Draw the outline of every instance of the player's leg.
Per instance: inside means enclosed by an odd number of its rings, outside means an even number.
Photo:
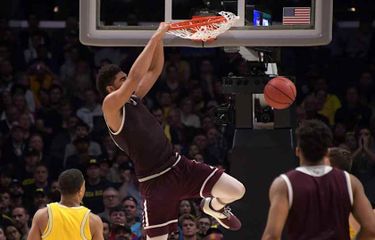
[[[225,173],[223,173],[213,186],[211,192],[212,197],[207,197],[202,200],[201,205],[204,212],[212,216],[224,227],[228,229],[234,230],[238,230],[241,226],[241,221],[229,210],[231,209],[225,206],[230,203],[242,198],[245,193],[245,188],[243,184],[236,179],[229,175]]]
[[[244,195],[246,190],[243,184],[233,177],[225,173],[223,173],[219,179],[212,188],[211,193],[213,197],[211,202],[211,206],[216,210],[220,210],[221,209],[226,205],[237,200],[242,198]]]
[[[233,215],[230,211],[230,209],[225,207],[227,204],[239,199],[245,194],[245,187],[239,181],[225,173],[221,170],[213,167],[206,164],[200,163],[183,158],[178,166],[174,171],[179,172],[181,176],[180,182],[181,186],[184,190],[184,198],[193,198],[199,196],[203,198],[201,205],[202,208],[205,213],[210,215],[216,219],[225,228],[233,230],[237,230],[241,227],[241,223],[238,218]]]
[[[153,238],[147,236],[147,238],[145,239],[150,240],[167,240],[168,238],[168,234],[166,234],[164,235],[155,237],[151,237]]]
[[[171,184],[167,187],[160,183],[167,182],[175,182],[167,177],[170,175],[164,175],[159,178],[159,181],[152,181],[144,183],[141,183],[140,188],[143,192],[144,196],[143,205],[143,228],[148,239],[153,240],[167,240],[169,232],[176,232],[178,229],[178,218],[179,198],[177,198],[172,194],[178,190],[178,186]],[[168,199],[164,198],[168,195]]]

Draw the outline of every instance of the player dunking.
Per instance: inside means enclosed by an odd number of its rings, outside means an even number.
[[[58,179],[58,183],[61,194],[61,201],[58,203],[54,203],[48,204],[46,208],[41,209],[36,212],[34,216],[31,229],[28,236],[28,240],[54,240],[58,239],[65,240],[104,240],[103,235],[103,225],[101,219],[96,215],[91,213],[90,210],[80,205],[80,204],[85,193],[85,182],[82,173],[76,169],[70,169],[61,173]]]
[[[217,219],[221,225],[228,229],[236,230],[240,228],[241,224],[237,217],[231,213],[230,209],[226,207],[227,204],[239,199],[244,195],[245,189],[242,183],[218,169],[188,159],[173,152],[173,147],[166,137],[160,124],[144,105],[141,100],[152,87],[162,71],[164,62],[163,38],[170,25],[165,23],[161,23],[158,29],[153,35],[142,52],[133,64],[128,74],[124,73],[117,65],[108,65],[103,67],[98,74],[97,86],[104,98],[102,108],[111,137],[119,148],[126,152],[134,163],[136,173],[139,183],[140,191],[144,200],[144,214],[143,223],[148,239],[163,240],[168,238],[168,233],[177,231],[178,204],[181,199],[200,197],[204,198],[201,204],[203,211]]]
[[[371,206],[358,179],[346,172],[326,165],[325,158],[332,141],[332,134],[329,128],[322,122],[316,120],[304,121],[296,131],[297,141],[296,153],[300,161],[300,167],[276,178],[272,184],[269,191],[271,205],[269,211],[268,219],[262,240],[280,239],[285,224],[286,224],[288,239],[293,240],[313,239],[320,240],[350,240],[348,218],[351,211],[361,225],[361,229],[356,239],[373,239],[375,235],[375,217],[372,211]]]

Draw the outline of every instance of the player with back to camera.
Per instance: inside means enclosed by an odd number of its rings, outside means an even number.
[[[137,178],[140,183],[139,187],[144,200],[144,210],[143,225],[148,239],[159,240],[166,240],[169,233],[177,231],[178,206],[180,200],[189,198],[202,197],[201,205],[205,213],[210,215],[217,219],[221,225],[228,229],[237,230],[241,227],[241,223],[226,205],[241,198],[245,192],[245,188],[242,183],[220,170],[207,165],[190,160],[173,152],[173,147],[166,137],[160,124],[142,102],[142,98],[146,95],[158,78],[162,71],[164,63],[163,38],[169,27],[168,23],[161,23],[158,29],[153,35],[143,50],[133,64],[128,74],[124,73],[117,65],[107,65],[100,69],[97,81],[98,89],[104,97],[102,108],[109,132],[116,145],[127,154],[133,162]]]
[[[59,190],[61,194],[61,198],[60,202],[51,203],[36,212],[33,219],[31,229],[28,236],[28,240],[54,240],[58,239],[65,240],[103,240],[103,224],[100,218],[85,207],[80,205],[85,193],[85,182],[82,173],[76,169],[70,169],[61,173],[58,178]]]
[[[300,161],[300,167],[276,178],[272,184],[269,191],[270,205],[267,224],[263,235],[262,240],[280,239],[284,226],[289,240],[302,239],[337,240],[350,240],[348,219],[351,211],[361,227],[356,239],[371,239],[375,237],[375,218],[369,201],[364,193],[363,187],[357,178],[344,171],[326,165],[326,159],[328,148],[332,142],[332,134],[327,125],[317,120],[308,120],[301,123],[296,132],[297,142],[296,154]]]

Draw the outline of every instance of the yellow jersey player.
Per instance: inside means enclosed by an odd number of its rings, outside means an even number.
[[[36,212],[34,216],[31,229],[28,236],[28,240],[54,240],[58,239],[63,240],[104,240],[103,235],[103,225],[101,219],[96,215],[91,213],[89,209],[80,205],[80,204],[85,193],[85,182],[82,173],[76,169],[70,169],[61,173],[58,179],[58,183],[61,194],[61,200],[58,202],[48,204],[46,208],[41,209]]]

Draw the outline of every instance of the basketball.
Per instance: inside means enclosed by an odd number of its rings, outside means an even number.
[[[293,82],[287,78],[279,76],[270,80],[266,85],[264,89],[264,94],[265,100],[269,106],[270,106],[276,109],[285,109],[289,107],[295,100],[296,96],[296,88]]]

